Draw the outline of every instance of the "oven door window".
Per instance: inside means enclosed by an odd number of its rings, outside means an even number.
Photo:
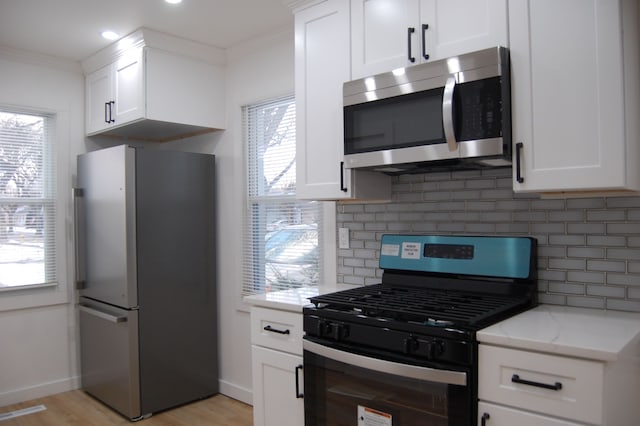
[[[443,87],[430,90],[348,106],[344,107],[344,154],[352,154],[418,146],[445,143],[442,116],[442,107]]]
[[[473,409],[471,393],[468,386],[464,386],[433,382],[384,373],[336,361],[305,350],[304,354],[305,410],[305,426],[335,426],[339,425],[364,426],[426,426],[468,426],[471,422]]]

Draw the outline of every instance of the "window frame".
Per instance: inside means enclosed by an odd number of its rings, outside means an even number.
[[[257,209],[267,209],[271,206],[291,203],[294,205],[319,203],[314,201],[297,200],[295,192],[275,195],[265,195],[260,193],[259,185],[253,177],[253,173],[259,174],[262,164],[256,164],[257,159],[253,152],[250,128],[251,119],[250,112],[283,102],[296,106],[294,95],[288,95],[250,103],[242,107],[243,138],[245,173],[245,182],[243,186],[244,214],[242,220],[243,224],[242,245],[242,273],[240,291],[241,297],[265,294],[268,286],[267,280],[264,275],[266,262],[265,253],[266,241],[262,244],[255,242],[263,240],[266,231],[260,228],[260,221],[264,219],[264,215],[254,214]],[[316,223],[318,258],[317,272],[318,277],[311,286],[319,286],[324,273],[323,269],[324,261],[323,219],[326,209],[320,203],[315,206],[315,213],[319,219]],[[295,288],[300,287],[295,285],[287,288]],[[303,286],[310,287],[309,283]],[[264,224],[266,229],[266,220]]]
[[[54,164],[55,182],[55,196],[50,199],[56,210],[53,219],[53,225],[55,236],[51,246],[55,252],[55,267],[57,279],[51,282],[23,286],[7,287],[0,291],[0,312],[13,311],[23,309],[65,304],[70,302],[69,295],[68,271],[72,266],[73,258],[69,251],[71,247],[67,242],[67,214],[70,210],[67,204],[71,200],[63,195],[70,193],[64,190],[71,188],[71,179],[69,155],[69,142],[70,120],[68,111],[51,108],[0,103],[0,110],[13,113],[48,116],[53,122],[49,127],[51,131],[49,149],[51,160]]]

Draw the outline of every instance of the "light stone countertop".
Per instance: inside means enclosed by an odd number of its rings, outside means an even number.
[[[640,314],[623,312],[550,305],[541,305],[479,331],[477,335],[478,342],[514,348],[603,361],[613,361],[625,356],[640,357]]]
[[[300,288],[249,296],[245,296],[243,300],[250,305],[301,313],[303,306],[310,304],[309,297],[317,296],[319,294],[325,294],[355,287],[349,285],[337,284],[336,286],[326,287],[304,287]]]

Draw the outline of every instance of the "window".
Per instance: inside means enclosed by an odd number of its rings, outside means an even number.
[[[27,287],[57,284],[55,238],[55,220],[56,214],[55,181],[53,136],[53,120],[51,116],[4,110],[0,110],[0,290],[17,289]]]
[[[318,243],[321,224],[321,203],[296,200],[296,173],[295,104],[293,96],[245,107],[243,111],[247,148],[247,169],[246,206],[243,248],[243,295],[247,295],[317,285],[321,268],[321,248]]]

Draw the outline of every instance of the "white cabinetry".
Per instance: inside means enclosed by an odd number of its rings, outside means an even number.
[[[496,46],[507,46],[507,7],[506,0],[351,0],[352,66],[353,79],[360,78],[427,61],[435,60]]]
[[[145,107],[144,98],[144,70],[143,59],[144,53],[142,47],[129,49],[115,62],[86,76],[86,134],[90,135],[100,132],[110,127],[116,126],[143,117]]]
[[[539,413],[589,424],[601,424],[603,418],[604,384],[604,363],[530,352],[484,345],[479,345],[479,399]],[[502,424],[492,415],[489,425],[498,426]],[[478,414],[480,421],[484,413],[479,410]]]
[[[349,2],[342,0],[328,0],[295,11],[295,77],[297,145],[297,197],[304,199],[349,199],[353,198],[390,199],[390,177],[377,173],[345,169],[343,162],[343,131],[342,90],[343,83],[351,79],[350,64],[350,39]]]
[[[126,137],[137,139],[162,141],[180,138],[224,128],[224,83],[223,67],[214,63],[219,59],[205,47],[189,41],[175,39],[143,28],[84,61],[83,66],[86,73],[86,132],[87,136],[102,135]]]
[[[255,426],[299,426],[304,424],[302,336],[302,312],[291,312],[252,306],[251,311],[252,370],[253,380],[253,413]]]
[[[638,125],[640,94],[638,79],[638,2],[633,0],[570,0],[559,2],[551,0],[509,0],[509,29],[512,75],[513,131],[514,151],[514,191],[519,192],[609,191],[640,190],[640,149]]]
[[[478,426],[586,425],[623,426],[637,425],[640,414],[638,399],[640,392],[640,318],[637,314],[546,305],[542,305],[478,332],[479,347],[478,352]]]

